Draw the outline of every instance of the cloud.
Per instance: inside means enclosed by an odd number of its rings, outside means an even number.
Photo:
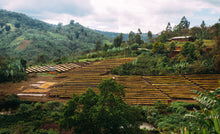
[[[59,13],[63,13],[70,14],[78,16],[84,16],[91,12],[93,9],[90,4],[90,1],[88,0],[47,0],[15,0],[17,1],[11,0],[1,0],[1,2],[0,4],[3,5],[2,8],[14,11],[21,11],[27,13],[38,14],[46,12]]]
[[[127,33],[131,31],[137,32],[137,29],[140,28],[144,32],[148,32],[150,29],[153,33],[157,33],[165,29],[168,22],[171,22],[172,26],[177,25],[182,17],[185,16],[191,22],[192,26],[197,24],[203,20],[208,21],[209,25],[210,24],[214,23],[215,19],[218,20],[220,11],[220,0],[185,0],[183,1],[175,0],[112,0],[46,0],[2,0],[0,1],[1,9],[2,8],[14,11],[20,11],[29,15],[50,23],[57,24],[62,21],[64,24],[68,24],[70,20],[74,20],[85,26],[95,29],[107,31],[119,32],[123,32]]]

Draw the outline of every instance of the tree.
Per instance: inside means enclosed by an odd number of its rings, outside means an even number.
[[[106,52],[109,48],[109,46],[105,43],[102,49],[104,49],[102,50]]]
[[[202,29],[205,29],[206,25],[204,20],[203,20],[200,26]]]
[[[106,96],[110,93],[111,93],[115,96],[119,97],[123,97],[125,96],[124,87],[124,86],[119,83],[118,84],[115,80],[111,79],[105,79],[104,81],[97,86],[100,92],[100,95],[105,96]]]
[[[157,41],[165,43],[167,40],[167,35],[165,31],[163,31],[160,36],[156,37],[158,38]]]
[[[131,133],[140,132],[139,126],[140,124],[140,120],[142,117],[140,108],[130,106],[125,103],[121,98],[123,94],[124,87],[116,82],[112,79],[107,79],[98,85],[99,91],[100,89],[100,93],[98,96],[90,87],[86,92],[81,95],[73,95],[73,98],[67,102],[67,104],[64,110],[64,118],[60,122],[60,129],[64,128],[69,129],[73,128],[75,133],[89,133],[93,134],[100,133]]]
[[[102,40],[100,39],[96,42],[95,49],[96,51],[101,50]]]
[[[142,33],[140,28],[138,28],[138,32],[141,36]]]
[[[123,39],[123,34],[122,33],[114,39],[113,45],[116,47],[120,47]]]
[[[21,57],[20,62],[22,68],[22,72],[25,72],[26,68],[27,61],[22,58]]]
[[[181,50],[181,54],[185,57],[187,57],[192,63],[193,59],[194,61],[196,57],[195,55],[195,51],[196,49],[195,48],[195,44],[193,43],[188,42],[184,43]]]
[[[41,53],[37,58],[37,62],[40,63],[41,63],[45,64],[47,61],[47,56],[43,53]]]
[[[11,27],[10,25],[6,25],[5,27],[6,31],[10,31]]]
[[[187,17],[183,16],[180,22],[177,26],[174,27],[174,33],[176,33],[178,35],[186,35],[187,34],[189,29],[190,23],[186,18]]]
[[[187,17],[183,16],[179,24],[179,26],[180,30],[189,29],[190,23],[186,18]]]
[[[189,32],[189,34],[193,37],[191,38],[198,39],[202,39],[202,29],[199,27],[192,27]]]
[[[141,37],[139,33],[138,32],[135,36],[135,42],[140,45],[144,42],[143,41],[142,42]]]
[[[70,20],[70,25],[74,25],[74,20]]]
[[[170,22],[168,22],[165,33],[166,33],[167,38],[168,38],[172,37],[172,28]]]
[[[18,21],[16,24],[15,22],[15,27],[18,28],[20,28],[20,23]]]
[[[148,31],[148,38],[150,41],[151,43],[152,41],[152,32],[150,31]]]
[[[128,44],[131,45],[134,43],[135,43],[135,33],[132,31],[131,30],[128,36],[129,37]]]
[[[170,22],[168,22],[166,29],[167,32],[172,32],[172,28]]]
[[[175,50],[176,50],[176,44],[174,42],[170,42],[172,43],[169,43],[169,51],[172,52]]]
[[[157,53],[163,54],[165,51],[165,45],[163,43],[159,42],[155,42],[152,47],[152,52]]]

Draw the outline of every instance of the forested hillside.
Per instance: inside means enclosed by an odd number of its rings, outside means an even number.
[[[94,48],[97,41],[101,40],[103,44],[107,38],[93,30],[84,27],[78,23],[74,23],[74,20],[71,20],[69,24],[64,26],[60,23],[57,25],[52,25],[29,17],[23,14],[8,11],[4,10],[0,10],[0,56],[11,57],[22,57],[29,61],[35,62],[41,57],[45,57],[42,59],[50,60],[64,56],[69,56],[74,53],[78,53],[84,51],[88,51]]]

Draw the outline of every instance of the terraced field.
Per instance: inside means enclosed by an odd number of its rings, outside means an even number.
[[[163,103],[168,104],[171,100],[168,96],[150,84],[145,81],[141,76],[119,76],[117,79],[117,81],[125,86],[125,89],[126,95],[124,99],[128,104],[135,105],[151,105],[158,100],[161,100]]]
[[[186,79],[182,76],[178,75],[173,75],[175,76],[148,76],[142,77],[145,79],[149,81],[152,85],[153,86],[162,92],[167,95],[172,99],[192,99],[193,95],[194,96],[196,95],[190,90],[202,90],[199,86],[194,83],[193,84],[190,80]]]
[[[64,81],[51,90],[49,94],[52,97],[71,98],[73,93],[78,94],[84,93],[90,86],[97,94],[98,92],[97,85],[104,79],[115,77],[116,81],[124,85],[126,94],[125,98],[123,98],[125,102],[131,105],[153,105],[158,99],[167,104],[172,101],[180,100],[183,101],[193,101],[193,96],[197,96],[190,90],[199,90],[201,91],[205,89],[210,90],[214,90],[219,86],[218,81],[220,78],[220,74],[206,75],[187,75],[183,76],[179,75],[169,76],[118,76],[109,74],[110,69],[126,62],[130,62],[134,60],[134,58],[129,58],[123,59],[115,59],[99,61],[85,67],[79,68],[65,74],[68,78]]]
[[[74,71],[67,73],[67,77],[69,78],[62,83],[56,86],[56,87],[50,94],[50,96],[56,96],[64,98],[67,97],[71,97],[73,93],[78,94],[84,93],[88,88],[89,87],[93,88],[97,93],[98,91],[96,86],[104,79],[111,78],[113,77],[113,76],[109,74],[110,69],[126,62],[130,62],[134,60],[134,58],[125,58],[121,59],[115,59],[105,60],[98,62],[93,63],[93,64],[86,67],[83,67]]]
[[[185,78],[192,82],[193,83],[199,86],[199,87],[204,89],[207,90],[211,91],[219,87],[220,74],[196,74],[192,75],[185,75]]]

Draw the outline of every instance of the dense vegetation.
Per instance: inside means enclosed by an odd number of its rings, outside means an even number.
[[[142,53],[138,53],[140,54],[137,60],[131,63],[127,63],[116,68],[112,69],[112,73],[122,75],[164,75],[181,74],[204,73],[219,73],[220,67],[219,47],[220,45],[220,23],[217,23],[212,26],[208,27],[205,26],[204,21],[201,26],[196,28],[204,31],[200,32],[193,31],[196,27],[189,29],[189,23],[185,17],[183,17],[180,23],[172,30],[168,24],[166,31],[163,31],[160,36],[155,38],[151,38],[151,33],[149,37],[152,43],[145,43],[138,41],[137,35],[130,36],[128,42],[127,46],[131,48],[135,46],[138,47],[145,47],[152,50]],[[174,36],[178,36],[180,35],[185,36],[190,35],[194,38],[195,42],[177,42],[173,41],[171,42],[167,42],[167,39]],[[134,42],[129,43],[130,40],[136,40],[135,45]],[[210,44],[210,38],[214,43]],[[179,49],[181,51],[175,51]]]
[[[29,133],[29,134],[33,133],[37,133],[41,134],[46,133],[58,133],[58,131],[54,130],[44,130],[40,128],[45,124],[58,123],[58,120],[62,118],[63,115],[62,110],[64,105],[62,103],[58,102],[53,102],[41,103],[39,102],[35,103],[27,102],[19,100],[16,96],[12,95],[13,96],[8,96],[4,99],[1,102],[1,111],[6,111],[6,113],[0,115],[0,133],[10,134],[13,133]],[[15,113],[7,113],[8,109],[9,110],[13,112],[15,111]]]
[[[38,57],[43,55],[47,61],[57,58],[61,58],[63,56],[70,56],[75,53],[79,53],[83,51],[88,51],[95,48],[95,44],[99,39],[103,45],[108,39],[102,35],[90,29],[84,27],[78,23],[76,23],[72,20],[69,25],[64,26],[60,23],[57,25],[51,25],[38,20],[33,19],[23,14],[16,13],[3,10],[0,10],[0,14],[1,18],[0,23],[0,50],[1,56],[12,57],[21,57],[21,56],[25,59],[30,62],[37,63]]]
[[[22,59],[22,58],[19,60],[11,59],[7,59],[1,58],[0,61],[0,83],[2,82],[11,81],[15,82],[23,80],[26,80],[27,79],[27,75],[25,71],[26,71],[26,60]]]

